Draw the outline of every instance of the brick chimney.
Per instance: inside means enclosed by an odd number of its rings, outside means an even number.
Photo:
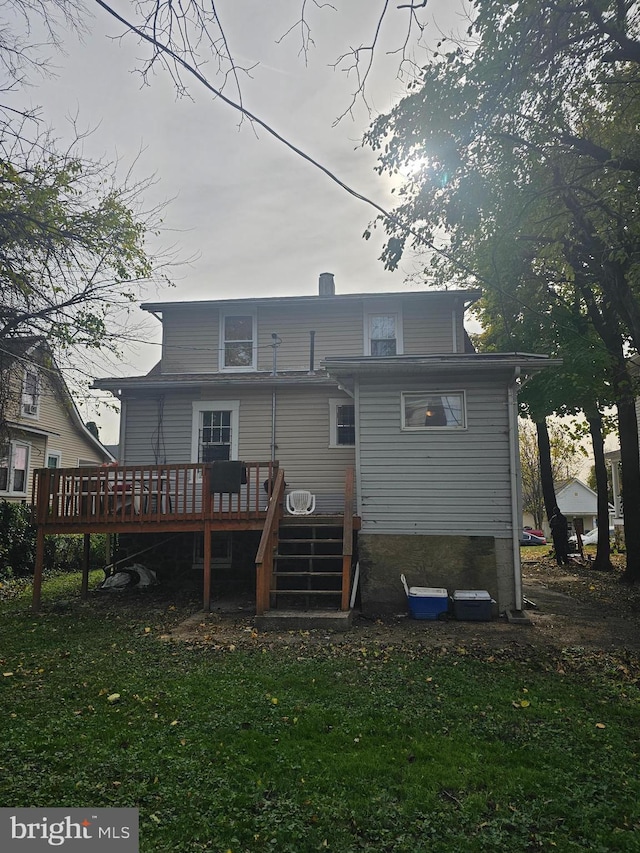
[[[335,296],[335,289],[334,274],[325,272],[320,274],[319,279],[319,296]]]

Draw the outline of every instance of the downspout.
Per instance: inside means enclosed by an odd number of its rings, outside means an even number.
[[[271,436],[271,462],[275,462],[276,454],[276,423],[277,395],[275,383],[272,387]],[[277,374],[277,347],[279,346],[280,340],[276,333],[271,333],[273,353],[272,374],[274,378]]]
[[[459,304],[458,300],[454,300],[454,306],[452,312],[452,351],[456,354],[458,351],[458,343],[457,324],[458,308]]]
[[[120,412],[119,435],[118,456],[116,461],[120,464],[125,464],[126,423],[127,411],[126,398],[122,398],[122,392],[118,391],[115,395],[120,401]]]
[[[508,386],[508,414],[511,494],[512,540],[514,575],[514,594],[516,611],[522,610],[522,585],[520,555],[519,532],[522,521],[522,503],[519,472],[520,468],[517,420],[517,405],[518,387],[517,382],[521,372],[520,367],[515,367],[513,379]]]

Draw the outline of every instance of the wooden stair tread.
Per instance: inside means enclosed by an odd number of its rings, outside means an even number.
[[[313,560],[342,559],[343,554],[281,554],[279,553],[275,555],[275,560],[293,560],[297,559],[304,560]]]
[[[284,577],[342,577],[342,571],[336,571],[332,572],[324,571],[306,571],[303,570],[299,571],[275,571],[273,576]]]
[[[343,540],[342,538],[284,538],[280,537],[279,542],[287,544],[310,544],[312,543],[342,544]]]
[[[280,589],[272,588],[270,591],[272,595],[292,595],[297,596],[302,595],[306,596],[325,595],[341,595],[341,589],[329,590],[319,590],[315,589],[311,590],[307,589]]]

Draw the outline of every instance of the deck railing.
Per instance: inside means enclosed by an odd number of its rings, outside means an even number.
[[[274,563],[274,557],[277,547],[279,526],[283,516],[284,492],[285,492],[284,473],[280,470],[276,477],[267,515],[264,526],[256,557],[256,615],[261,616],[269,609],[270,593],[273,575]]]
[[[211,492],[211,466],[200,464],[174,464],[139,466],[111,466],[96,468],[40,469],[35,472],[33,501],[36,522],[42,526],[59,526],[127,522],[194,521],[219,518],[240,520],[265,516],[271,488],[278,467],[277,463],[244,462],[238,492]]]

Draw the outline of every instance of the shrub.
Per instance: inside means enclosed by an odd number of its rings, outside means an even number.
[[[19,577],[33,574],[36,549],[36,527],[31,522],[31,508],[26,505],[0,501],[0,578]],[[59,534],[45,537],[44,570],[78,571],[82,568],[83,554],[83,535]],[[105,565],[106,543],[106,536],[93,534],[91,538],[90,561],[90,568],[101,568]]]
[[[35,558],[35,529],[31,522],[31,508],[26,505],[4,501],[0,501],[0,577],[21,576],[32,572]]]

